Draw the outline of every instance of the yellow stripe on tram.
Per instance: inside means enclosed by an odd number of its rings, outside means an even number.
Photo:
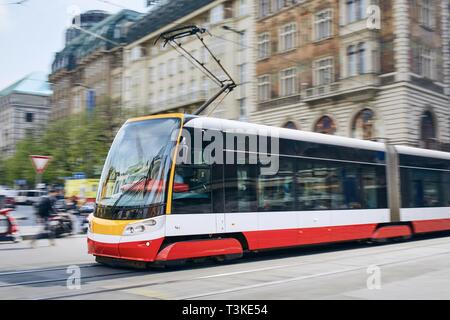
[[[133,223],[138,221],[136,220],[109,220],[93,217],[92,222],[92,231],[94,234],[113,235],[122,235],[125,228],[128,224]]]
[[[184,113],[181,118],[180,130],[178,135],[176,147],[174,148],[174,152],[172,158],[172,166],[171,168],[169,182],[167,199],[166,210],[166,214],[171,214],[172,206],[173,189],[174,179],[176,161],[181,137],[184,124]]]

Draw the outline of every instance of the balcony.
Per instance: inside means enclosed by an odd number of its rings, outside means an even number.
[[[258,104],[258,110],[261,111],[284,106],[293,105],[297,104],[301,102],[301,95],[299,94],[294,94],[296,95],[287,96],[260,102]]]
[[[324,85],[312,87],[305,90],[303,96],[303,101],[310,104],[319,103],[328,100],[350,99],[353,101],[368,99],[372,97],[378,90],[380,84],[380,80],[377,74],[370,73],[342,79],[340,81]]]

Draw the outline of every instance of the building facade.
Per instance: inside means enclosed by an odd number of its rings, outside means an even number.
[[[154,6],[148,14],[130,28],[128,45],[125,50],[123,100],[124,106],[132,110],[138,110],[142,113],[151,114],[166,112],[192,112],[219,90],[218,86],[168,44],[165,48],[161,42],[154,44],[161,33],[177,26],[195,25],[204,27],[210,32],[201,36],[207,45],[239,86],[219,105],[211,107],[204,112],[215,116],[232,119],[247,119],[248,112],[254,110],[255,102],[254,85],[255,87],[254,52],[251,44],[254,40],[254,5],[253,0],[226,1],[222,0],[181,0],[179,1],[166,1]],[[221,77],[225,76],[218,66],[197,38],[193,36],[182,40],[183,47],[215,74]]]
[[[85,110],[93,104],[110,103],[117,106],[121,106],[123,53],[123,46],[126,42],[126,35],[131,23],[139,19],[142,14],[129,10],[124,10],[110,16],[89,28],[87,32],[83,32],[69,43],[62,51],[56,54],[52,67],[52,72],[49,78],[53,86],[54,93],[52,102],[53,106],[52,119],[58,119]]]
[[[257,0],[256,49],[257,107],[250,117],[253,122],[364,139],[387,140],[393,143],[447,150],[450,142],[450,40],[449,15],[449,0]]]
[[[111,15],[105,11],[99,10],[91,10],[77,16],[72,19],[72,24],[76,25],[84,29],[89,29],[109,16]],[[66,30],[65,39],[65,44],[67,45],[73,40],[80,35],[82,31],[79,28],[71,27]]]
[[[48,120],[51,110],[50,98],[52,93],[50,86],[47,80],[47,75],[42,73],[32,73],[8,87],[0,91],[0,158],[7,157],[14,154],[17,142],[24,138],[28,135],[33,136],[38,135],[43,132]]]

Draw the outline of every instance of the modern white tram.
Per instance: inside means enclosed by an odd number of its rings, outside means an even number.
[[[410,237],[420,233],[450,230],[450,153],[415,148],[246,123],[242,122],[180,114],[166,114],[130,119],[119,131],[111,148],[103,170],[94,214],[90,219],[88,238],[89,253],[95,255],[100,262],[119,261],[139,261],[145,263],[163,263],[208,257],[220,259],[236,258],[249,251],[316,244],[368,239],[377,240]]]

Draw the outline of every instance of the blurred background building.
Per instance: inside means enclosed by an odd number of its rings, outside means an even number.
[[[21,79],[10,86],[0,91],[0,158],[9,156],[14,154],[16,143],[22,139],[27,135],[34,136],[41,134],[45,128],[50,114],[50,99],[52,92],[45,73],[35,72]]]
[[[251,45],[254,33],[254,4],[252,0],[227,1],[219,0],[180,0],[162,2],[153,6],[149,13],[133,25],[130,29],[124,62],[124,72],[123,103],[126,108],[149,114],[165,112],[191,112],[197,108],[219,89],[213,82],[187,60],[168,45],[164,47],[162,41],[155,47],[155,41],[161,33],[177,26],[196,25],[208,28],[209,34],[203,35],[205,42],[235,80],[238,86],[211,115],[232,119],[246,119],[247,114],[254,110],[254,51]],[[224,76],[201,43],[194,37],[182,40],[183,47],[215,73],[220,76]]]
[[[57,119],[82,110],[105,97],[135,115],[167,112],[192,112],[218,90],[215,84],[169,46],[154,45],[159,34],[177,26],[193,24],[208,28],[210,34],[203,36],[206,42],[238,84],[234,92],[213,112],[213,116],[364,139],[387,139],[394,143],[447,150],[450,142],[450,0],[231,0],[148,0],[149,11],[145,14],[124,10],[111,16],[101,11],[89,11],[79,17],[87,24],[97,19],[101,21],[87,28],[104,39],[83,32],[71,40],[62,51],[56,54],[50,79],[54,86],[53,117]],[[185,39],[182,46],[216,73],[221,73],[198,40]]]
[[[108,16],[98,23],[82,32],[65,46],[61,52],[56,53],[49,79],[53,86],[54,93],[52,99],[53,108],[52,119],[59,119],[86,109],[94,107],[96,103],[110,103],[117,106],[121,105],[123,53],[123,46],[126,42],[126,35],[131,23],[137,20],[142,14],[129,10],[122,10],[116,14]],[[87,16],[98,13],[90,11]]]
[[[366,0],[290,1],[258,0],[256,28],[257,45],[257,111],[252,113],[251,121],[272,125],[364,139],[388,138],[393,143],[449,150],[450,134],[450,40],[449,17],[450,9],[448,0],[380,0],[376,1]],[[378,5],[381,22],[376,23],[377,9],[372,4]]]
[[[72,23],[73,25],[77,25],[84,29],[88,29],[92,27],[96,24],[108,17],[110,14],[104,11],[100,10],[91,10],[77,16],[73,18]],[[66,45],[68,44],[77,37],[81,34],[81,30],[74,27],[66,29],[65,40]]]

